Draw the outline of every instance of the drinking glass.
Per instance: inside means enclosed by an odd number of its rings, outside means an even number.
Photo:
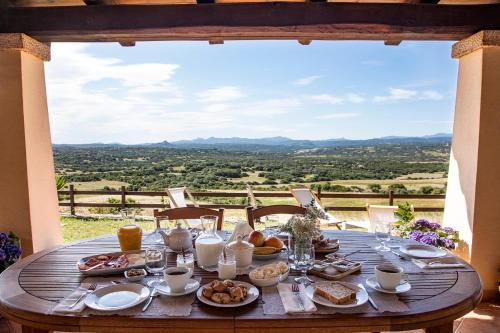
[[[391,224],[389,223],[383,222],[379,222],[375,224],[374,229],[376,238],[380,243],[381,244],[374,249],[378,251],[385,252],[390,251],[390,248],[386,246],[385,242],[389,241],[390,239]]]
[[[134,224],[135,222],[136,213],[135,209],[131,208],[123,208],[125,209],[121,209],[120,212],[123,221],[127,222],[127,224]]]
[[[277,233],[277,228],[279,224],[279,216],[277,215],[269,215],[264,218],[264,224],[265,228],[264,232],[267,237],[276,235]]]
[[[145,239],[145,243],[148,244],[160,245],[164,244],[164,240],[161,234],[160,235],[161,227],[161,218],[157,217],[155,217],[156,227],[156,229],[148,235]]]
[[[193,274],[192,272],[191,277],[194,273],[194,254],[192,253],[185,253],[181,254],[178,254],[177,256],[176,263],[177,267],[184,267],[192,269]]]
[[[310,241],[296,241],[295,244],[294,259],[295,268],[301,271],[301,276],[294,279],[296,283],[301,283],[305,284],[315,282],[307,276],[307,271],[313,268],[315,259],[315,252],[314,247]]]
[[[163,282],[163,278],[159,278],[162,274],[166,266],[166,247],[163,245],[152,245],[146,249],[145,258],[145,264],[146,270],[154,276],[154,279],[147,284],[151,287],[153,287]]]

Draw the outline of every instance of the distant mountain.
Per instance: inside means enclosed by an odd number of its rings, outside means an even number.
[[[443,133],[417,137],[395,136],[391,136],[361,140],[352,140],[344,138],[338,138],[322,140],[296,140],[280,136],[265,138],[243,138],[239,137],[223,138],[209,137],[211,138],[198,138],[190,140],[183,140],[170,142],[166,141],[155,143],[147,143],[131,145],[126,145],[117,143],[61,144],[54,144],[54,147],[71,147],[88,148],[111,147],[143,147],[166,148],[179,148],[183,149],[198,148],[205,148],[236,150],[284,150],[308,148],[322,148],[340,146],[379,145],[384,144],[426,144],[451,143],[451,134]]]

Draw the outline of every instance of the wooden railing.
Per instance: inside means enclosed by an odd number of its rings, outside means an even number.
[[[127,202],[127,196],[138,196],[163,197],[168,201],[166,192],[160,191],[128,191],[123,185],[120,190],[99,191],[79,190],[75,189],[73,185],[69,185],[69,190],[62,190],[58,191],[58,195],[63,195],[68,197],[70,201],[60,201],[59,205],[63,207],[70,207],[71,215],[75,215],[75,207],[81,207],[134,208],[169,208],[169,203],[131,203]],[[420,199],[443,200],[445,195],[403,194],[395,194],[391,191],[387,193],[352,193],[322,192],[320,186],[316,192],[315,192],[320,199],[328,198],[335,199],[343,198],[352,199],[386,199],[388,205],[393,205],[396,199],[410,200],[411,199]],[[252,195],[256,198],[292,198],[291,192],[265,191],[251,191],[251,195],[248,191],[212,191],[210,192],[191,192],[194,197],[247,198],[247,202],[251,202],[249,196]],[[100,203],[76,202],[75,195],[89,195],[120,196],[120,203]],[[246,208],[247,204],[200,204],[200,207],[211,208],[240,209]],[[326,206],[325,208],[330,211],[365,211],[365,206]],[[443,207],[415,207],[415,211],[426,212],[443,212]]]

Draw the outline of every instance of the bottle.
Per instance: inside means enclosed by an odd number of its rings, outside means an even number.
[[[198,266],[204,269],[216,269],[218,264],[219,257],[222,252],[224,246],[224,242],[220,236],[216,232],[217,221],[218,217],[216,216],[209,215],[200,217],[203,231],[199,235],[195,242],[195,246]]]

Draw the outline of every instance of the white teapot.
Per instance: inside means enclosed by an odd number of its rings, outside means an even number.
[[[182,251],[182,250],[186,251],[192,249],[192,237],[191,232],[187,229],[183,228],[179,222],[176,228],[171,230],[168,234],[160,230],[160,233],[163,238],[165,245],[174,251]]]

